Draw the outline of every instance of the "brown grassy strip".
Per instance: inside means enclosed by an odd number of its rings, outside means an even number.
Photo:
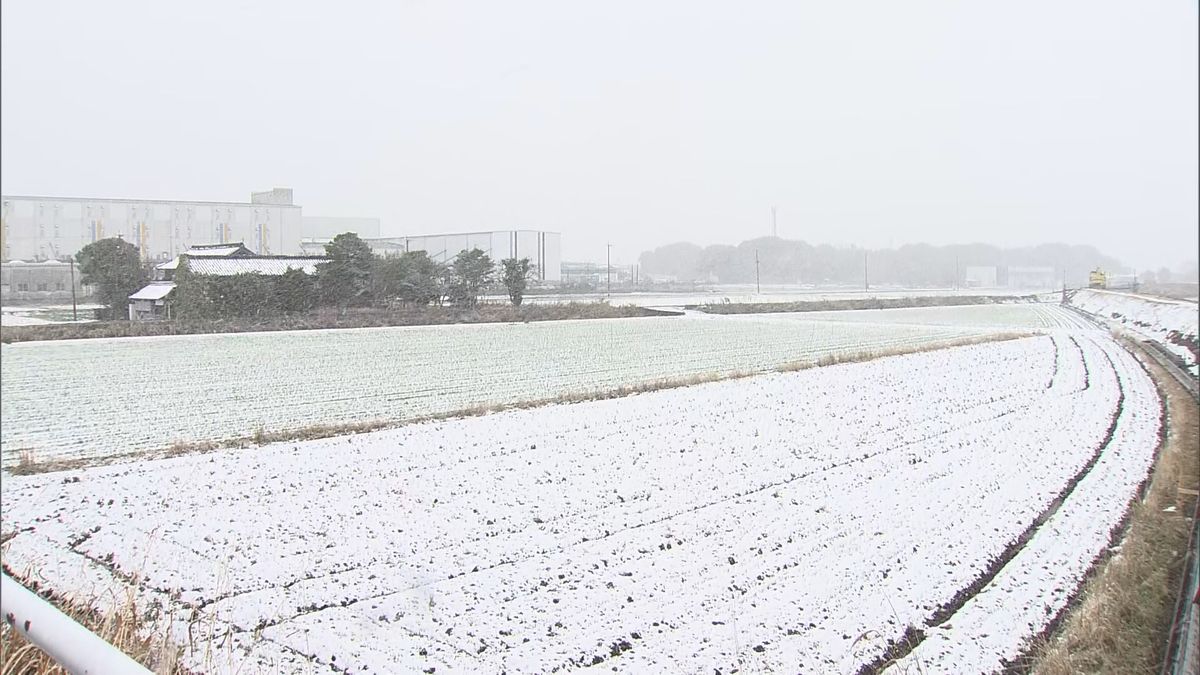
[[[427,422],[484,415],[508,410],[527,409],[556,404],[602,400],[711,382],[744,378],[771,372],[790,372],[845,363],[863,362],[879,358],[939,350],[949,348],[1030,337],[1023,333],[997,333],[988,335],[959,338],[931,344],[896,347],[880,350],[828,354],[817,359],[792,362],[765,371],[748,371],[740,370],[667,378],[600,391],[561,394],[556,396],[504,404],[482,404],[465,409],[398,420],[378,420],[312,425],[294,429],[268,431],[261,428],[252,434],[214,441],[178,442],[166,448],[125,453],[98,458],[79,458],[39,461],[32,449],[20,450],[18,463],[5,469],[12,474],[25,475],[70,470],[144,459],[156,459],[228,449],[253,447],[273,443],[311,440],[370,432]]]
[[[170,621],[153,621],[137,604],[132,589],[104,600],[99,598],[88,600],[68,599],[39,588],[39,584],[28,575],[15,575],[5,566],[5,572],[114,646],[158,675],[181,675],[185,672],[178,663],[182,650],[171,638],[168,628]],[[67,675],[67,671],[38,647],[30,642],[4,620],[0,629],[0,675]]]
[[[199,321],[103,321],[72,324],[56,324],[0,327],[0,342],[9,343],[32,341],[198,334],[211,334],[345,328],[389,327],[456,324],[538,322],[542,321],[669,316],[678,313],[627,305],[611,305],[602,302],[586,303],[563,303],[529,304],[516,307],[509,305],[480,305],[474,308],[435,307],[390,309],[378,308],[352,308],[342,312],[327,308],[301,314]]]
[[[823,300],[763,303],[716,303],[700,305],[689,305],[688,308],[714,314],[730,314],[835,311],[978,305],[1025,303],[1036,301],[1036,296],[977,296],[922,296],[891,298],[850,298],[838,300]]]
[[[1200,486],[1200,410],[1194,400],[1156,363],[1138,349],[1133,351],[1153,376],[1166,400],[1167,434],[1144,499],[1134,504],[1128,517],[1128,527],[1117,551],[1097,566],[1091,578],[1073,602],[1072,609],[1055,634],[1038,639],[1024,657],[1013,664],[1013,671],[1052,675],[1065,675],[1082,672],[1118,675],[1158,675],[1165,656],[1166,639],[1171,623],[1189,531],[1188,515],[1195,512],[1195,492]]]

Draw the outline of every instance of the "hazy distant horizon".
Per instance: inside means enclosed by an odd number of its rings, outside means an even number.
[[[5,1],[0,44],[0,188],[5,194],[245,201],[251,191],[290,186],[308,216],[380,217],[386,235],[513,228],[561,231],[564,259],[601,261],[610,242],[614,262],[630,263],[642,252],[677,241],[730,245],[772,232],[771,207],[776,206],[779,237],[865,247],[983,242],[1006,248],[1052,242],[1088,244],[1136,269],[1174,268],[1195,259],[1200,240],[1196,3],[1159,0],[1145,3],[1064,1],[995,4],[779,2],[740,7],[684,3],[577,5],[554,3],[236,3],[226,0],[182,8],[129,0],[105,3]]]

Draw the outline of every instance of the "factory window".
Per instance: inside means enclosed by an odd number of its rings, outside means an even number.
[[[56,286],[55,290],[60,291],[61,291],[65,290],[65,286],[63,282],[59,281],[61,282],[56,282]]]
[[[28,284],[26,283],[18,283],[17,286],[17,290],[20,291],[28,291]]]
[[[39,283],[37,286],[37,290],[40,291],[47,291],[48,289],[48,284],[46,283]]]

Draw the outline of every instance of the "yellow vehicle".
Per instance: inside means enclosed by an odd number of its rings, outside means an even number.
[[[1099,267],[1089,273],[1089,288],[1106,288],[1106,275]]]

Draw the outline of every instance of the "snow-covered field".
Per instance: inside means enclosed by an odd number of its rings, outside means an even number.
[[[976,305],[941,307],[926,307],[871,310],[810,312],[775,315],[794,319],[862,323],[882,323],[896,325],[948,326],[969,327],[984,330],[1006,329],[1021,326],[1038,329],[1064,328],[1068,329],[1091,328],[1089,323],[1072,312],[1066,311],[1057,303]],[[771,315],[757,315],[765,318]]]
[[[1119,325],[1145,337],[1156,341],[1184,359],[1193,375],[1200,375],[1197,352],[1179,342],[1190,342],[1193,346],[1197,345],[1198,327],[1200,320],[1200,305],[1194,302],[1099,290],[1085,290],[1076,291],[1071,301],[1073,305],[1110,323]]]
[[[17,305],[0,307],[0,326],[21,326],[42,325],[60,323],[81,323],[93,321],[94,311],[103,306],[92,304],[79,304],[74,308],[70,305],[26,306]],[[79,317],[76,322],[75,317]]]
[[[645,307],[678,307],[689,305],[732,303],[773,303],[830,300],[872,299],[944,296],[1020,296],[1037,292],[1032,290],[999,288],[993,289],[901,289],[881,287],[870,290],[831,287],[763,286],[762,292],[756,292],[754,284],[744,285],[722,285],[711,289],[692,292],[630,292],[567,294],[538,294],[526,296],[526,302],[534,304],[605,301],[613,305],[633,305]],[[486,296],[485,300],[507,303],[507,296]]]
[[[22,314],[5,312],[0,314],[0,326],[21,326],[44,325],[50,324],[55,322],[48,320]]]
[[[735,371],[761,371],[834,354],[930,344],[1003,330],[1051,329],[1073,316],[1055,305],[1011,305],[831,313],[827,316],[773,314],[730,317],[695,316],[513,324],[470,325],[29,342],[0,346],[0,458],[10,467],[22,449],[31,449],[38,460],[102,456],[164,448],[176,442],[206,441],[324,424],[409,419],[473,407],[597,391],[668,378]]]
[[[180,624],[175,636],[218,648],[186,655],[185,663],[205,672],[309,672],[313,664],[339,672],[548,672],[592,666],[622,672],[780,672],[851,673],[875,658],[911,624],[929,634],[911,656],[925,673],[990,671],[1012,656],[1062,608],[1145,476],[1158,440],[1161,406],[1149,376],[1104,331],[1079,329],[1030,338],[673,389],[629,397],[420,424],[357,436],[3,479],[3,531],[15,532],[4,559],[18,571],[30,569],[55,590],[97,591],[137,574],[145,603],[159,602]],[[763,341],[784,322],[704,321],[705,325],[751,325]],[[228,359],[228,384],[256,366],[244,357]],[[964,603],[954,596],[982,577],[991,582]],[[1013,543],[1017,554],[997,570],[988,565]],[[925,625],[941,608],[950,618],[938,628]],[[679,319],[674,330],[697,330]]]

